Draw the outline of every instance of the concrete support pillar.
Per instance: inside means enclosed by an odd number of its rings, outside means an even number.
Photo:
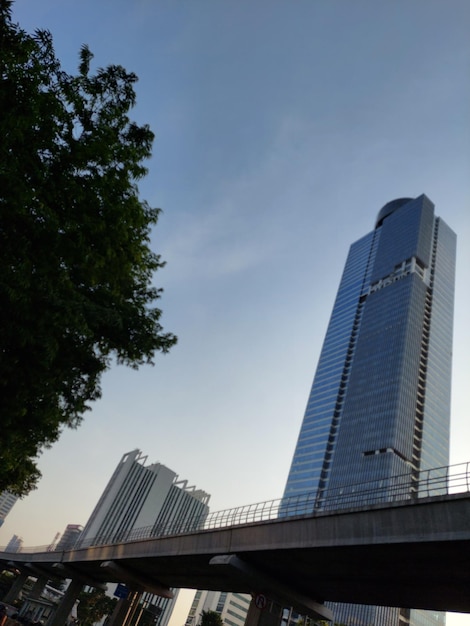
[[[30,594],[28,595],[28,599],[37,599],[41,597],[41,594],[45,587],[48,581],[48,578],[41,576],[39,576],[34,584]]]
[[[127,626],[131,621],[134,616],[139,604],[142,594],[140,591],[130,591],[127,598],[119,600],[106,626]]]
[[[3,603],[11,604],[18,598],[21,591],[25,583],[29,577],[29,572],[21,572],[17,577],[12,586],[3,599]]]
[[[83,587],[83,582],[81,581],[72,579],[54,615],[51,616],[47,622],[47,626],[64,626],[71,611]]]
[[[122,598],[118,600],[118,601],[111,615],[107,621],[105,626],[121,626],[129,609],[128,598]]]
[[[258,608],[256,605],[255,598],[252,598],[245,623],[245,626],[279,626],[282,618],[283,607],[279,604],[268,600],[265,608]]]

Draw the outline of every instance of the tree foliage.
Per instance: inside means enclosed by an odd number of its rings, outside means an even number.
[[[79,595],[79,602],[77,610],[77,615],[80,626],[90,626],[101,621],[104,616],[111,615],[117,603],[117,599],[109,597],[102,590],[94,589],[90,592],[82,591]]]
[[[202,611],[201,616],[200,626],[224,626],[223,620],[220,614],[211,610],[206,611]]]
[[[1,328],[0,363],[0,488],[22,495],[34,488],[40,475],[35,463],[40,450],[56,441],[64,427],[77,427],[91,402],[100,396],[100,378],[114,356],[119,363],[135,367],[151,361],[157,351],[167,352],[176,341],[174,334],[164,333],[160,322],[161,310],[154,305],[162,292],[152,284],[153,273],[164,264],[149,246],[150,229],[157,221],[159,211],[140,199],[137,182],[147,173],[143,163],[151,154],[153,135],[149,127],[130,121],[129,112],[135,103],[135,75],[116,65],[90,72],[92,54],[86,46],[81,48],[77,75],[64,72],[56,58],[50,33],[42,30],[29,35],[11,20],[11,0],[0,0],[0,320]]]

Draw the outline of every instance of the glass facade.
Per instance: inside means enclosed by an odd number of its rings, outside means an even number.
[[[342,278],[307,405],[303,422],[285,489],[285,497],[303,494],[308,491],[321,492],[325,488],[332,459],[347,387],[347,381],[351,367],[361,310],[360,304],[371,262],[376,250],[377,233],[373,232],[354,244],[351,248]]]
[[[361,483],[393,489],[390,478],[400,475],[400,482],[409,485],[410,496],[416,491],[419,471],[448,464],[453,306],[456,237],[447,225],[434,215],[434,204],[423,194],[415,199],[404,198],[390,202],[380,212],[374,230],[351,246],[327,331],[284,493],[285,498],[314,492],[317,509],[334,493],[354,493],[355,502],[361,504]],[[334,604],[336,622],[361,626],[390,626],[413,622],[413,612],[387,608]],[[443,615],[437,621],[434,613],[429,624],[444,624]],[[421,611],[419,623],[426,617]]]
[[[201,622],[202,613],[206,611],[214,611],[220,615],[224,624],[228,626],[243,626],[246,620],[251,600],[251,595],[230,592],[208,591],[197,591],[184,626],[199,626]]]

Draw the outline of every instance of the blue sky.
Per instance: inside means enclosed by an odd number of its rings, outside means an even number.
[[[164,327],[178,335],[179,343],[168,356],[157,356],[155,367],[134,371],[115,367],[103,378],[103,394],[78,431],[70,431],[40,459],[43,477],[38,490],[16,505],[0,531],[3,545],[17,532],[27,545],[46,544],[69,523],[85,522],[122,454],[137,447],[211,494],[212,510],[279,497],[282,493],[311,382],[349,245],[373,228],[376,214],[389,199],[426,193],[436,205],[436,211],[458,234],[451,462],[469,461],[468,379],[470,350],[468,272],[470,265],[470,72],[470,2],[461,0],[79,0],[15,0],[14,16],[28,32],[38,27],[51,30],[59,58],[69,72],[76,68],[80,46],[86,42],[94,53],[96,67],[115,62],[138,74],[136,120],[150,124],[157,136],[147,178],[140,185],[143,198],[164,210],[151,242],[168,264],[154,279],[165,290],[161,301]]]

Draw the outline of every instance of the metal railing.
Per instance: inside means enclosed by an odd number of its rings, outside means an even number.
[[[397,503],[414,504],[425,498],[450,494],[470,492],[470,461],[452,466],[447,466],[349,485],[328,488],[322,491],[302,494],[238,507],[177,520],[165,525],[154,525],[82,540],[78,539],[74,549],[151,539],[159,537],[226,528],[259,522],[281,520],[289,517],[310,515],[315,516],[375,505],[387,505]],[[55,547],[50,545],[21,549],[25,553],[31,553],[55,551]],[[6,552],[6,548],[0,548],[0,552]]]

